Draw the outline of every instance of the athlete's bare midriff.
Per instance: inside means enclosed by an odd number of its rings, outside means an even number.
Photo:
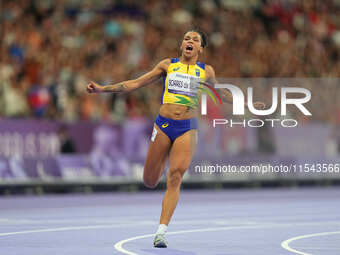
[[[197,117],[197,109],[195,108],[190,107],[182,105],[176,104],[162,104],[162,105],[159,112],[161,116],[168,118],[177,120],[181,120],[193,118]]]

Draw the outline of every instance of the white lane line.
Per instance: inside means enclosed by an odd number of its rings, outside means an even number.
[[[291,252],[302,255],[313,255],[310,253],[302,252],[294,249],[289,246],[290,243],[294,241],[302,239],[315,237],[320,236],[324,236],[331,235],[340,234],[340,231],[336,231],[334,232],[325,232],[312,234],[306,235],[304,235],[293,237],[282,242],[281,245],[283,248]]]
[[[83,230],[99,229],[114,228],[118,228],[132,226],[136,226],[153,225],[157,223],[156,221],[137,221],[139,222],[134,222],[119,224],[113,224],[97,225],[77,226],[64,227],[52,228],[40,229],[28,230],[12,232],[0,233],[0,237],[16,235],[27,234],[37,233],[54,232],[64,231]],[[247,222],[243,225],[249,226]],[[196,221],[196,223],[202,222],[200,221]],[[194,221],[190,221],[191,224]]]
[[[307,223],[284,223],[286,224],[278,223],[257,225],[235,226],[222,227],[187,230],[172,232],[168,232],[168,235],[172,235],[188,233],[205,232],[219,231],[237,229],[247,229],[270,228],[280,227],[303,226],[308,226],[323,225],[328,224],[339,225],[339,222],[314,222],[310,223],[306,222]],[[0,233],[0,237],[16,235],[27,234],[39,233],[54,232],[65,231],[82,230],[101,229],[123,227],[129,224],[110,224],[108,225],[102,225],[80,226],[62,227],[58,228],[40,229],[21,231],[14,232]],[[126,243],[135,240],[154,236],[154,234],[147,234],[149,235],[138,236],[123,240],[115,244],[115,248],[119,251],[126,254],[131,255],[138,255],[138,254],[125,250],[122,246]],[[321,233],[310,235],[308,237],[325,235],[338,234],[340,233],[340,231],[336,232],[331,232]],[[148,225],[152,222],[148,221],[143,221],[139,222],[131,222],[135,225]],[[304,255],[312,255],[305,253],[297,253]],[[288,240],[283,242],[290,242],[293,240]],[[301,237],[297,239],[301,239]],[[288,245],[289,250],[290,249]]]
[[[118,228],[125,227],[130,225],[132,224],[111,224],[109,225],[100,225],[80,226],[62,227],[56,228],[40,229],[30,230],[20,231],[14,232],[0,233],[0,237],[7,236],[25,234],[39,233],[52,232],[67,231],[80,230],[99,229],[114,228]],[[144,221],[146,222],[141,222],[136,223],[138,222],[133,223],[134,226],[139,225],[150,225],[150,221]]]
[[[63,227],[55,228],[39,229],[10,232],[0,233],[0,237],[5,236],[36,233],[67,231],[78,230],[97,229],[114,228],[131,226],[144,225],[150,225],[155,224],[155,221],[139,221],[137,222],[126,223],[120,224],[113,224],[97,225],[77,226]],[[340,225],[340,222],[336,221],[331,221],[327,222],[320,222],[292,223],[273,223],[263,224],[260,226],[265,227],[271,226],[278,227],[301,226],[315,226],[328,224],[335,225]],[[246,222],[245,226],[231,226],[212,228],[215,229],[220,229],[222,230],[232,228],[257,228],[261,224],[248,225],[251,223]],[[195,230],[187,230],[183,231],[177,231],[181,233],[186,233],[195,232]],[[174,233],[178,233],[176,232],[170,232],[167,234]],[[194,221],[190,221],[188,222],[194,223]],[[229,222],[232,223],[234,222]],[[212,230],[207,230],[210,231]]]
[[[340,250],[340,247],[319,247],[307,246],[309,247],[305,246],[300,246],[296,247],[295,245],[295,249],[299,249],[314,250]]]
[[[257,226],[238,226],[228,227],[208,228],[189,230],[178,231],[172,232],[168,232],[167,235],[172,235],[189,233],[208,232],[219,231],[237,229],[250,229],[255,228],[253,229],[259,228],[277,226],[274,224],[266,226],[267,225]],[[139,254],[126,250],[123,246],[124,244],[132,241],[147,238],[152,237],[156,234],[152,233],[154,234],[150,234],[138,236],[122,240],[116,243],[114,247],[118,251],[124,254],[131,255],[137,255]]]
[[[284,224],[280,223],[276,224],[269,224],[241,226],[223,227],[212,228],[208,228],[192,230],[177,231],[173,232],[168,232],[167,235],[172,235],[188,233],[205,232],[219,231],[237,229],[248,229],[269,228],[281,227],[300,226],[309,226],[324,225],[325,223],[323,222],[319,223],[317,222],[314,222],[310,223],[290,223]],[[115,244],[115,249],[124,254],[131,255],[137,255],[139,254],[126,250],[123,246],[124,244],[135,240],[147,238],[152,237],[155,235],[153,234],[146,234],[148,235],[144,235],[133,237],[126,239],[120,241]],[[340,223],[338,222],[328,222],[326,223],[338,224]],[[312,255],[310,254],[304,254],[307,255]]]

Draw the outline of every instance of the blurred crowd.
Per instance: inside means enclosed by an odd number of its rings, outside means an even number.
[[[88,95],[85,90],[87,83],[91,80],[104,84],[113,83],[135,78],[148,71],[162,59],[180,55],[179,46],[185,32],[192,27],[198,27],[208,35],[208,46],[199,60],[213,66],[218,77],[310,77],[340,77],[340,0],[188,0],[159,1],[155,0],[96,1],[92,0],[1,0],[0,29],[0,116],[11,117],[29,117],[61,120],[68,122],[83,120],[97,120],[118,123],[127,118],[154,117],[160,106],[162,87],[160,82],[126,95],[119,96],[112,94]],[[312,89],[312,96],[319,98],[318,105],[313,106],[313,120],[327,121],[340,123],[340,92],[337,86],[327,87],[315,85]],[[328,102],[328,107],[322,106]]]

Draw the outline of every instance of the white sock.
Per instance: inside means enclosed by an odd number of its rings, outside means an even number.
[[[168,226],[164,224],[160,224],[156,233],[157,234],[165,234],[167,230],[167,228]]]

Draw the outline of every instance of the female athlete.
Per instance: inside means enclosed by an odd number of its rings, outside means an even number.
[[[190,30],[185,35],[180,47],[181,55],[179,58],[169,58],[161,61],[149,72],[134,80],[130,80],[111,85],[102,86],[92,81],[88,85],[86,90],[90,93],[111,92],[115,93],[130,92],[153,82],[162,77],[164,85],[161,108],[155,122],[144,167],[143,180],[145,185],[150,188],[156,187],[163,172],[166,161],[169,158],[169,168],[167,180],[167,185],[162,204],[162,210],[160,218],[160,224],[156,233],[153,246],[161,248],[167,247],[165,235],[169,223],[177,204],[183,175],[189,166],[195,150],[197,142],[197,121],[196,117],[197,113],[197,102],[198,92],[196,84],[198,84],[197,80],[208,82],[212,84],[216,83],[214,69],[209,65],[197,61],[206,44],[206,36],[201,32],[197,30]],[[223,90],[223,101],[232,102],[231,94],[227,90]],[[253,105],[263,107],[262,103],[257,102]]]

